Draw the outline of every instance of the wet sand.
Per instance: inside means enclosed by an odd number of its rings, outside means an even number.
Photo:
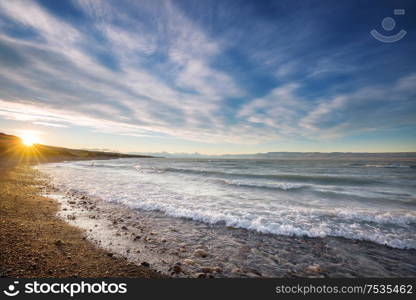
[[[55,200],[41,196],[47,184],[39,172],[28,166],[0,167],[0,253],[0,277],[111,277],[130,277],[155,278],[164,276],[147,266],[138,266],[129,262],[124,257],[118,257],[98,247],[86,239],[84,231],[67,223],[55,216],[59,210],[59,205]]]

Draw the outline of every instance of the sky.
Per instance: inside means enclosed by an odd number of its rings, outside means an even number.
[[[49,1],[0,0],[0,132],[19,134],[30,131],[44,144],[78,148],[99,149],[126,152],[195,152],[211,154],[287,151],[403,152],[416,150],[416,1],[332,1],[320,0],[240,1],[236,0],[206,1],[99,1],[95,0]],[[369,34],[374,28],[387,37],[406,29],[407,34],[396,43],[382,43]],[[386,17],[394,18],[396,27],[385,31],[381,21]],[[394,15],[393,9],[405,9],[405,15]]]

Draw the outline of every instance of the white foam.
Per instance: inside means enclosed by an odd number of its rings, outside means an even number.
[[[119,168],[110,169],[90,167],[91,163],[42,164],[39,169],[50,175],[54,183],[63,189],[74,189],[102,199],[106,201],[120,203],[136,209],[161,211],[170,216],[187,218],[208,223],[223,223],[228,226],[238,227],[265,233],[314,237],[337,236],[371,241],[399,248],[416,248],[416,212],[392,207],[388,209],[368,206],[367,204],[359,205],[350,205],[313,198],[308,193],[285,196],[272,190],[236,189],[228,185],[248,185],[269,187],[285,190],[299,189],[310,185],[292,183],[258,182],[235,180],[228,180],[224,186],[208,178],[194,177],[187,175],[182,176],[175,174],[137,172],[132,166],[140,170],[149,169],[153,166],[141,166],[148,162],[144,161],[139,164],[128,162],[125,169]],[[109,165],[122,166],[122,159],[115,164],[110,162]]]

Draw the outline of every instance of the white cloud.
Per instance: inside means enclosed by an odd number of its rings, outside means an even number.
[[[414,97],[416,97],[416,75],[413,74],[386,85],[376,85],[358,89],[346,94],[340,94],[326,100],[321,100],[317,106],[308,113],[305,117],[300,120],[300,126],[318,136],[323,137],[338,137],[357,132],[362,132],[385,128],[391,128],[413,124],[416,116],[414,110]]]
[[[393,95],[407,95],[414,90],[416,76],[401,79],[392,87],[371,87],[346,94],[339,94],[326,99],[307,99],[299,93],[303,86],[302,81],[289,82],[290,76],[302,69],[302,64],[294,62],[291,58],[299,47],[305,45],[303,39],[312,29],[290,39],[290,43],[286,44],[286,39],[274,41],[270,47],[264,47],[274,29],[283,35],[290,32],[292,23],[279,28],[267,24],[256,24],[259,36],[250,36],[243,31],[249,42],[258,48],[244,49],[255,64],[270,67],[275,75],[284,82],[263,96],[250,100],[248,93],[232,75],[215,67],[215,63],[232,44],[234,30],[224,35],[229,38],[215,39],[170,1],[162,1],[158,6],[151,1],[130,2],[149,20],[147,24],[129,14],[129,8],[112,6],[111,2],[78,0],[79,7],[86,12],[94,32],[90,33],[55,17],[33,1],[0,1],[1,12],[22,26],[27,26],[36,31],[42,39],[22,39],[10,36],[0,30],[0,42],[15,50],[25,61],[22,67],[4,65],[0,70],[0,117],[31,122],[39,125],[60,127],[71,126],[85,126],[97,131],[142,137],[157,136],[172,137],[203,142],[220,142],[252,144],[296,136],[310,137],[332,137],[348,134],[349,129],[360,126],[370,129],[383,122],[380,116],[389,119],[397,118],[409,104],[401,105],[399,110],[392,109],[391,117],[387,116],[388,112],[366,107],[361,110],[373,117],[371,122],[354,118],[355,109],[362,103],[374,102],[388,94],[386,101],[407,101]],[[343,64],[332,65],[340,57],[335,55],[316,62],[315,67],[304,71],[311,77],[319,77],[343,68]],[[96,54],[102,52],[112,58],[119,69],[111,68],[99,61]],[[226,102],[240,97],[247,101],[236,113]],[[102,34],[103,42],[99,43],[94,39],[97,32]]]
[[[33,123],[33,124],[38,125],[50,127],[63,128],[67,128],[70,126],[66,125],[65,125],[57,123],[44,122],[40,121],[36,121],[34,122]]]

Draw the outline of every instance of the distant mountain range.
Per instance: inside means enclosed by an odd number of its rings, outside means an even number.
[[[249,154],[235,154],[213,155],[208,155],[197,153],[180,153],[158,152],[131,152],[128,154],[133,154],[146,155],[169,158],[196,158],[227,159],[324,159],[361,160],[359,159],[368,160],[385,160],[387,159],[416,160],[416,152],[388,153],[366,153],[344,152],[333,152],[329,153],[313,152],[273,152]]]
[[[347,160],[356,160],[375,161],[380,160],[403,161],[416,161],[416,152],[390,153],[362,153],[340,152],[325,153],[315,152],[273,152],[249,154],[208,155],[196,153],[141,152],[122,153],[103,151],[107,149],[100,149],[101,151],[96,151],[81,149],[72,149],[38,144],[28,147],[24,146],[20,138],[16,136],[0,133],[0,163],[4,164],[5,161],[14,162],[24,161],[29,162],[48,162],[68,160],[108,159],[115,158],[150,158],[154,157],[165,158],[223,159],[301,159],[322,160],[326,159]]]

